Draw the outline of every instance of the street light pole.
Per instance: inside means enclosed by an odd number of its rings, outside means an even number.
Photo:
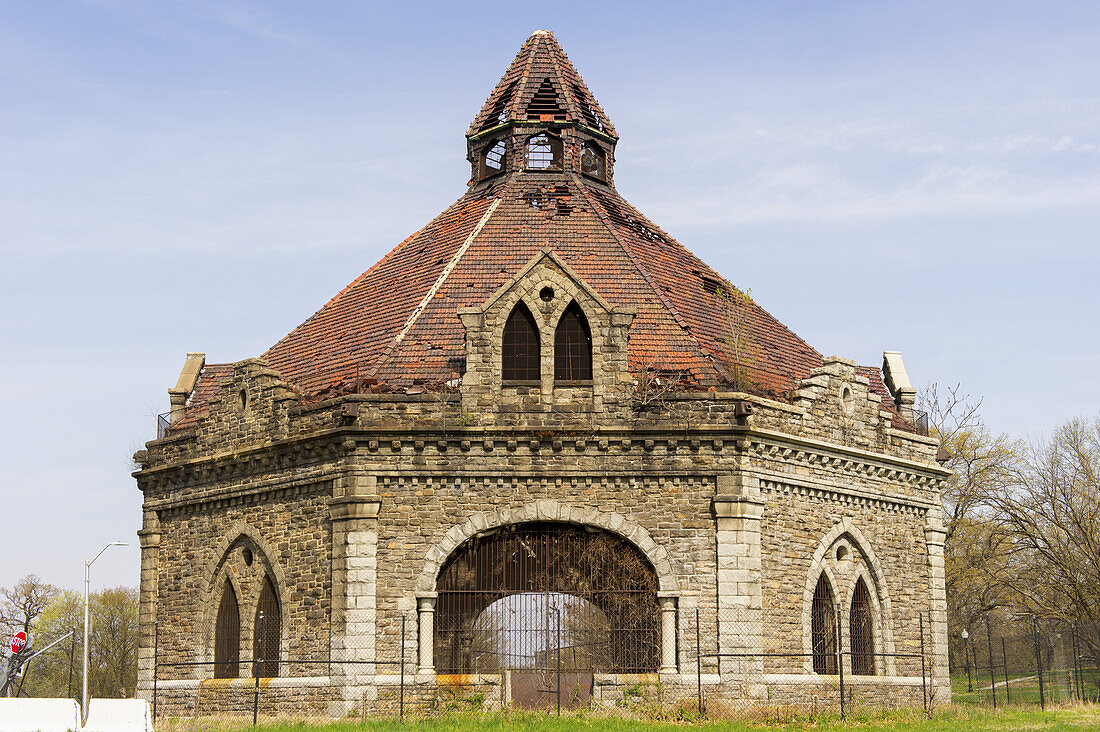
[[[107,544],[89,561],[84,562],[84,624],[83,645],[82,704],[81,708],[82,720],[87,717],[88,697],[89,636],[89,578],[91,565],[109,548],[113,546],[128,546],[127,542],[115,541]]]

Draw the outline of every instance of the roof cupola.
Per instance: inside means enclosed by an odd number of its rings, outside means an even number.
[[[610,121],[550,31],[538,29],[528,38],[468,129],[468,155],[473,167],[471,184],[493,179],[502,174],[517,172],[542,174],[548,172],[578,173],[610,184],[614,149],[618,137]]]

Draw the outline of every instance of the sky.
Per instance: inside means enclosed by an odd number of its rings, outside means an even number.
[[[528,35],[539,27],[552,30],[617,128],[616,186],[629,200],[820,351],[880,365],[883,350],[901,350],[914,385],[955,384],[984,401],[982,412],[992,430],[1036,439],[1070,418],[1100,415],[1097,279],[1100,269],[1100,2],[1034,2],[419,3],[95,0],[7,2],[0,3],[0,501],[5,511],[0,587],[32,572],[57,585],[79,588],[85,562],[112,539],[131,543],[103,554],[92,567],[92,587],[138,584],[140,501],[129,458],[150,439],[188,351],[203,351],[212,363],[258,356],[399,242],[460,196],[468,178],[463,133]]]

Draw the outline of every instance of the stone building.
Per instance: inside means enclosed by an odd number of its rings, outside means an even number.
[[[617,131],[549,31],[537,31],[527,40],[467,131],[468,189],[452,206],[399,245],[259,358],[219,365],[191,352],[170,395],[170,424],[135,457],[143,497],[140,689],[152,695],[154,651],[159,703],[179,713],[237,705],[213,690],[253,689],[252,675],[264,677],[265,703],[335,715],[394,707],[403,648],[409,704],[474,693],[487,704],[532,702],[522,684],[561,656],[583,698],[621,699],[624,687],[661,681],[662,694],[694,696],[698,670],[710,696],[759,702],[836,698],[840,670],[850,690],[861,697],[920,704],[925,659],[939,700],[949,699],[939,447],[923,430],[900,353],[887,351],[881,367],[821,355],[622,198],[614,187]]]

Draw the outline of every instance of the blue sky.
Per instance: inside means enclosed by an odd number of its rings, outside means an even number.
[[[130,475],[129,456],[148,439],[189,349],[222,363],[258,355],[401,240],[462,194],[467,177],[463,132],[529,32],[552,29],[621,133],[615,178],[622,194],[821,351],[877,365],[885,348],[902,350],[914,383],[956,383],[985,399],[984,413],[992,428],[1035,437],[1071,417],[1100,414],[1097,278],[1100,274],[1100,3],[480,3],[396,4],[101,0],[0,4],[0,499],[8,512],[0,586],[28,572],[76,588],[84,561],[115,537],[132,543],[96,562],[93,584],[137,584],[140,496]]]

